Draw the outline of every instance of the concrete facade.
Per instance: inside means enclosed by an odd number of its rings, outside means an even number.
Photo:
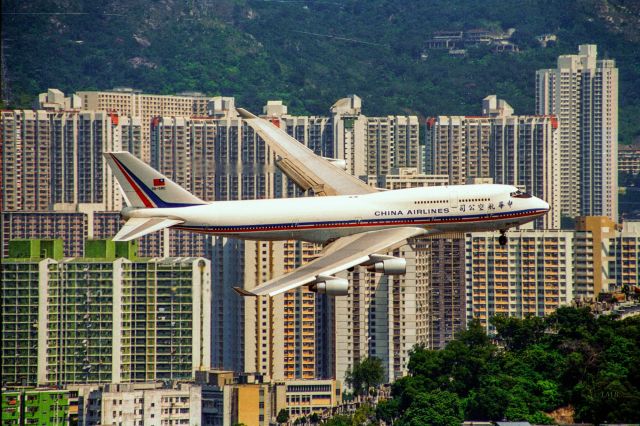
[[[583,216],[609,216],[613,221],[618,221],[618,71],[613,60],[597,60],[597,45],[580,45],[578,55],[559,55],[556,68],[539,70],[536,74],[536,110],[538,114],[555,114],[559,119],[561,168],[560,174],[562,214],[570,217]]]
[[[134,382],[165,379],[191,378],[196,370],[210,367],[211,353],[210,330],[211,318],[210,264],[203,258],[136,259],[134,245],[119,245],[106,241],[89,241],[85,258],[63,258],[61,242],[23,241],[3,264],[3,304],[11,309],[4,309],[2,330],[3,350],[2,364],[3,382],[33,385]]]

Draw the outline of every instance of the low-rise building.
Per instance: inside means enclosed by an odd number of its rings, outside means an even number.
[[[110,425],[114,424],[131,426],[154,425],[195,425],[202,424],[202,390],[200,386],[188,383],[179,383],[173,388],[164,388],[161,383],[151,383],[149,384],[114,384],[106,385],[102,395],[101,410],[102,408],[101,424]]]

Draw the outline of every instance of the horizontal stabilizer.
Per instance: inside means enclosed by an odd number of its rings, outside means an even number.
[[[133,240],[153,232],[169,227],[182,223],[185,221],[174,219],[153,217],[155,218],[132,218],[128,220],[117,234],[113,237],[113,241],[128,241]]]

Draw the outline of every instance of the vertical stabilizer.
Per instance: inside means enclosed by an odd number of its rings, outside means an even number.
[[[195,205],[207,204],[184,189],[174,182],[128,152],[108,152],[103,154],[108,164],[115,176],[120,186],[122,194],[128,206],[146,208],[160,208],[183,207]]]

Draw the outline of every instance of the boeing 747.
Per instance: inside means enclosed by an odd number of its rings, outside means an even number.
[[[324,248],[319,257],[291,272],[275,278],[251,290],[236,288],[239,293],[246,296],[276,295],[304,285],[317,293],[340,296],[348,293],[348,280],[334,276],[338,272],[360,265],[368,266],[371,271],[392,275],[406,273],[406,260],[384,254],[402,245],[411,237],[446,232],[500,231],[500,244],[506,244],[505,231],[531,221],[545,214],[550,206],[544,201],[509,185],[485,184],[413,188],[387,191],[372,187],[344,171],[339,161],[320,157],[269,121],[259,118],[244,110],[238,109],[240,115],[263,138],[278,157],[277,163],[284,173],[305,190],[312,190],[316,196],[290,199],[249,200],[204,202],[128,152],[104,153],[107,162],[119,183],[127,206],[121,213],[126,223],[113,239],[117,241],[129,241],[168,227],[194,232],[253,240],[300,240],[323,244]]]

